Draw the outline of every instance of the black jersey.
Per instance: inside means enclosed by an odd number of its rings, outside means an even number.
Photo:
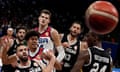
[[[8,56],[12,55],[16,53],[16,47],[18,44],[15,38],[12,46],[11,46],[8,52],[7,51]],[[10,65],[4,65],[3,63],[2,70],[4,72],[10,72],[8,71],[14,72],[15,70],[16,69],[11,66],[13,65],[8,64]],[[26,44],[26,42],[23,43]]]
[[[27,67],[20,67],[18,66],[15,71],[16,72],[42,72],[42,68],[34,61],[31,61],[31,65]]]
[[[96,47],[96,46],[92,47],[88,49],[89,50],[90,58],[89,63],[83,66],[83,72],[110,72],[111,56],[110,57],[109,53],[107,53],[104,49]]]
[[[16,46],[19,44],[15,41],[17,40],[15,39],[12,46],[10,48],[8,52],[7,53],[9,56],[14,54],[15,52],[16,54]]]
[[[71,45],[70,46],[69,48],[65,48],[65,56],[63,60],[62,72],[70,72],[70,71],[74,65],[77,59],[79,53],[80,47],[80,43],[78,39],[76,42],[77,43],[75,43]],[[67,38],[67,34],[63,36],[62,44],[64,42],[68,42]]]
[[[13,44],[14,45],[12,45],[7,53],[9,56],[14,54],[15,52],[16,54],[16,47],[19,43],[18,44],[15,38]],[[24,40],[23,44],[26,45],[26,42]]]
[[[7,65],[4,65],[4,63],[0,72],[14,72],[15,70],[15,69],[14,66],[13,68],[11,64]]]

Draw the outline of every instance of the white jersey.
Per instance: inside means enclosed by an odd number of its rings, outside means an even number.
[[[51,27],[47,27],[47,28],[44,32],[39,35],[39,48],[48,49],[54,50],[54,44],[52,40],[51,35],[52,28]],[[38,28],[36,28],[36,31],[38,31]]]

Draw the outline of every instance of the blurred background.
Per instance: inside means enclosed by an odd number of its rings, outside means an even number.
[[[8,24],[8,25],[13,27],[14,28],[19,25],[24,25],[28,27],[29,28],[33,28],[37,26],[38,25],[37,20],[37,18],[41,9],[45,8],[50,10],[53,13],[51,25],[52,26],[55,28],[61,33],[68,29],[72,21],[77,20],[75,19],[80,20],[82,20],[83,24],[84,25],[85,25],[84,22],[84,15],[85,11],[90,4],[96,0],[0,0],[0,27],[1,27],[6,24]],[[120,30],[120,26],[119,23],[115,30],[108,34],[104,36],[104,39],[107,40],[114,42],[118,42],[119,38],[118,40],[119,35],[120,37],[119,30],[120,32],[119,28]],[[120,10],[120,0],[107,0],[113,3],[118,10],[119,12]],[[87,30],[88,29],[84,29],[85,33]]]

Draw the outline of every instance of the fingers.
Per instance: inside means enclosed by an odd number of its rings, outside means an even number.
[[[6,49],[7,47],[7,52],[11,46],[13,42],[13,39],[6,38],[2,40],[1,39],[1,43],[2,47]]]
[[[41,57],[49,60],[54,57],[55,57],[54,54],[53,50],[50,50],[46,49],[42,54],[42,56]]]
[[[63,45],[63,47],[68,48],[66,47],[70,47],[69,43],[68,42],[64,42]]]

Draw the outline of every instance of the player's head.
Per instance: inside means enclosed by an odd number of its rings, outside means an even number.
[[[96,34],[92,32],[87,33],[84,37],[83,40],[84,41],[86,41],[88,43],[88,47],[94,46],[98,46],[99,45],[101,41],[100,37]]]
[[[51,12],[48,10],[47,9],[43,9],[40,13],[40,14],[38,18],[39,24],[44,26],[49,24],[51,19]]]
[[[12,36],[14,31],[13,32],[13,27],[12,29],[11,27],[7,29],[7,35]]]
[[[17,39],[21,41],[24,40],[25,35],[27,31],[25,27],[21,26],[23,27],[18,27],[16,30],[16,37],[19,38]]]
[[[39,32],[33,30],[28,32],[27,31],[25,38],[25,39],[27,42],[28,47],[32,49],[36,49],[38,46],[39,33]]]
[[[73,36],[77,36],[81,33],[82,29],[82,23],[79,21],[74,21],[72,24],[71,28],[70,26],[70,34]]]
[[[27,46],[22,44],[18,44],[16,48],[16,54],[20,60],[20,61],[25,62],[29,61],[28,60],[28,50]]]

